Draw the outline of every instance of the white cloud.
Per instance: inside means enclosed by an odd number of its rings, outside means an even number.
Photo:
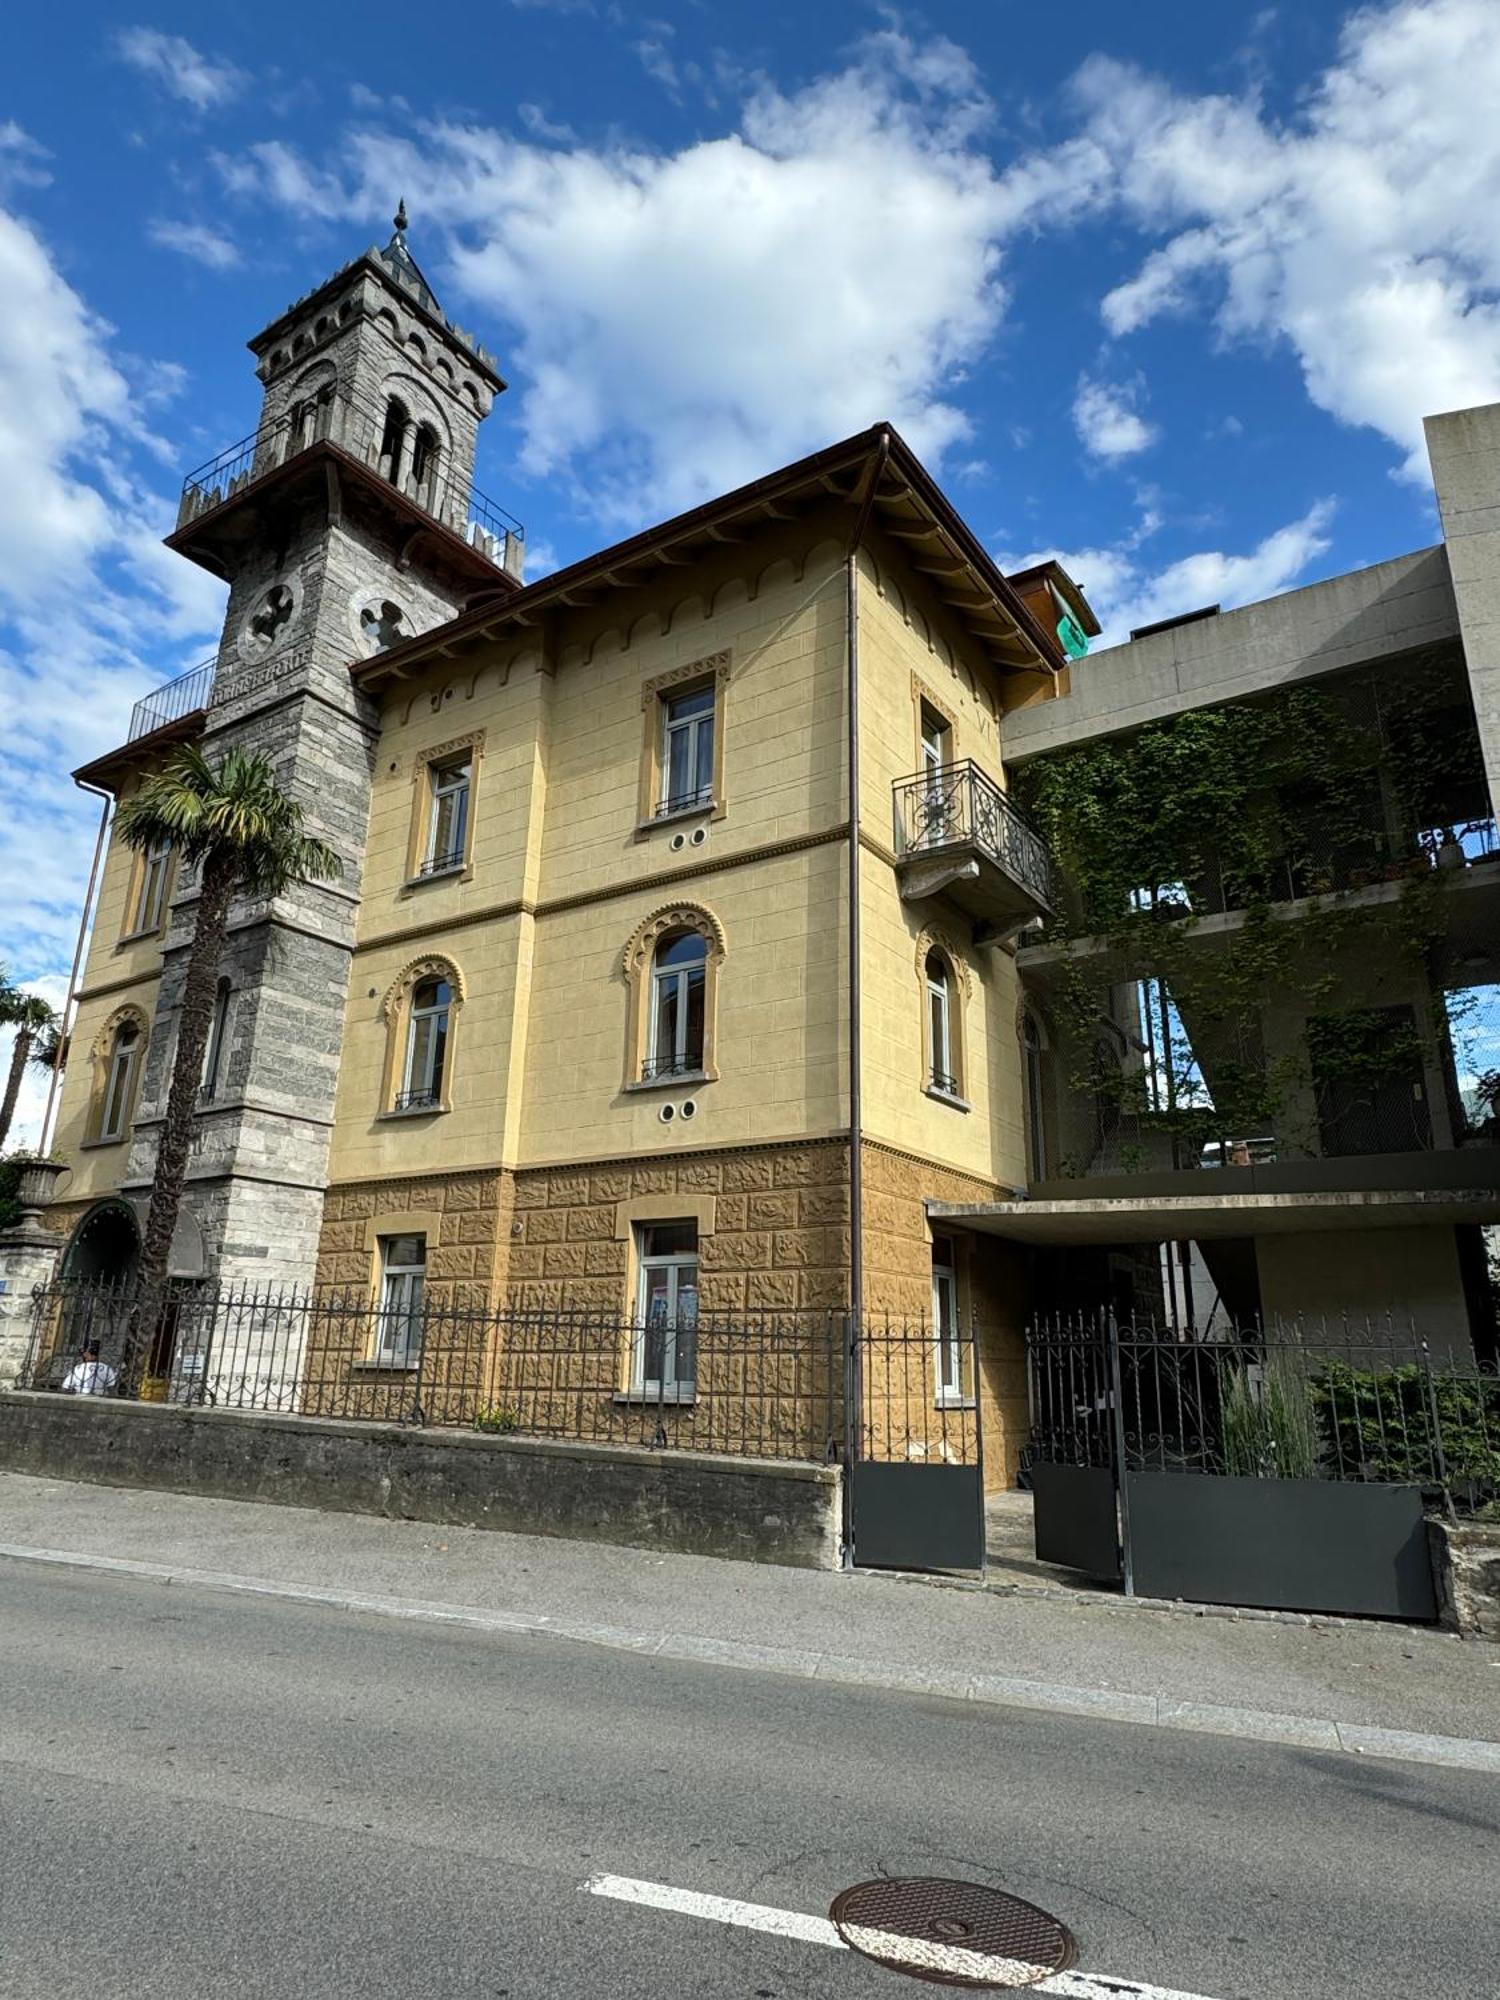
[[[1058,561],[1084,592],[1104,629],[1096,648],[1126,642],[1132,629],[1216,604],[1227,611],[1293,587],[1319,555],[1327,551],[1335,503],[1327,499],[1316,502],[1304,515],[1267,535],[1247,553],[1232,554],[1219,550],[1198,551],[1154,569],[1149,560],[1149,544],[1161,525],[1158,515],[1148,510],[1130,532],[1114,545],[1068,550],[1052,547],[1021,556],[1004,555],[998,558],[1003,569],[1012,572],[1050,558]]]
[[[1093,57],[1075,79],[1089,139],[1109,157],[1110,182],[1094,196],[1116,203],[1145,230],[1167,237],[1103,302],[1107,328],[1122,338],[1166,313],[1209,309],[1223,338],[1287,342],[1297,355],[1310,399],[1341,422],[1375,429],[1398,445],[1408,477],[1427,478],[1420,417],[1500,397],[1500,124],[1482,109],[1500,99],[1500,8],[1491,0],[1403,0],[1384,9],[1360,8],[1346,21],[1336,63],[1319,79],[1294,118],[1278,122],[1253,97],[1185,96],[1129,64]]]
[[[134,470],[134,451],[156,443],[146,424],[146,404],[175,386],[170,372],[148,370],[141,388],[111,352],[111,333],[62,277],[38,234],[0,209],[0,387],[0,462],[16,471],[0,484],[0,876],[6,887],[0,955],[27,982],[65,969],[72,949],[97,807],[71,785],[70,769],[124,736],[132,701],[208,653],[223,589],[159,547],[169,522],[168,504]]]
[[[1137,454],[1157,441],[1158,429],[1140,416],[1134,407],[1139,388],[1111,385],[1085,376],[1080,379],[1072,410],[1073,420],[1080,439],[1088,451],[1112,462]]]
[[[240,261],[240,252],[232,239],[222,232],[206,225],[158,219],[148,225],[148,238],[154,245],[180,253],[210,269],[220,271],[234,268]]]
[[[202,113],[224,103],[236,96],[249,80],[246,73],[228,60],[206,56],[184,38],[138,25],[121,31],[114,42],[119,57],[172,95]]]
[[[750,86],[733,129],[668,152],[637,146],[542,145],[481,125],[439,124],[412,141],[372,127],[340,141],[336,170],[272,143],[220,164],[230,190],[312,215],[383,216],[393,187],[404,187],[418,228],[447,230],[451,274],[492,325],[501,316],[513,327],[514,414],[527,473],[571,481],[581,507],[614,528],[634,525],[750,478],[805,451],[888,417],[933,462],[970,431],[956,393],[992,338],[1007,304],[1000,259],[1005,238],[1039,212],[1071,212],[1081,161],[1072,151],[1002,174],[976,143],[992,116],[968,56],[941,37],[921,42],[890,26],[858,43],[844,67],[791,94],[762,79]]]
[[[52,173],[41,163],[51,157],[47,149],[29,135],[14,119],[0,122],[0,190],[10,187],[43,186],[50,184]]]

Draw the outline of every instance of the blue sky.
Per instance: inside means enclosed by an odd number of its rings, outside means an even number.
[[[61,997],[95,816],[65,773],[121,738],[132,700],[215,650],[219,588],[160,548],[181,474],[254,426],[258,393],[243,339],[410,209],[413,244],[450,312],[494,349],[512,386],[483,430],[478,484],[528,524],[532,574],[883,417],[900,425],[1001,560],[1062,552],[1112,633],[1204,602],[1241,602],[1437,539],[1421,444],[1421,414],[1500,397],[1500,124],[1500,9],[1493,0],[1402,0],[1382,6],[1019,5],[967,0],[909,10],[857,0],[497,0],[476,15],[364,0],[358,9],[229,0],[214,8],[143,3],[14,12],[0,104],[0,955],[23,980]]]

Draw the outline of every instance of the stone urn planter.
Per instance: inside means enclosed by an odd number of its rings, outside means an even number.
[[[59,1180],[72,1171],[65,1162],[48,1159],[29,1161],[22,1166],[18,1182],[17,1197],[22,1210],[39,1209],[49,1204],[54,1197]]]

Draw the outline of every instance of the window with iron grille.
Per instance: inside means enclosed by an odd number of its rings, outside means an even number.
[[[928,954],[925,964],[925,980],[928,1010],[929,1088],[946,1095],[956,1096],[960,1094],[953,1033],[951,975],[947,964],[941,952],[933,951]]]
[[[713,804],[716,686],[712,680],[696,688],[662,699],[661,794],[656,813],[661,816]]]
[[[398,1110],[439,1109],[442,1104],[451,1015],[452,987],[442,978],[427,978],[412,990],[407,1028],[406,1053],[401,1086],[394,1108]]]
[[[702,1072],[704,1054],[707,942],[700,932],[683,930],[666,933],[657,944],[652,966],[648,1044],[642,1072],[643,1080],[670,1075],[696,1075]]]
[[[462,867],[466,860],[472,772],[472,753],[466,750],[462,755],[433,766],[430,779],[431,801],[421,873],[427,875],[442,873]]]

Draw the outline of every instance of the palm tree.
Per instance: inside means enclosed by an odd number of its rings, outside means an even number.
[[[164,1291],[173,1235],[177,1224],[219,968],[232,901],[236,893],[268,900],[300,882],[331,879],[343,872],[337,855],[324,843],[302,832],[302,808],[279,787],[271,763],[262,756],[231,749],[212,767],[195,745],[182,747],[162,771],[146,779],[116,812],[116,834],[138,852],[170,842],[182,860],[200,869],[197,910],[182,999],[178,1039],[139,1264],[142,1300]]]
[[[0,985],[0,1025],[11,1025],[15,1031],[8,1076],[3,1098],[0,1102],[0,1148],[4,1145],[11,1126],[27,1061],[31,1058],[39,1037],[56,1038],[57,1017],[50,1004],[41,997],[7,985]]]

